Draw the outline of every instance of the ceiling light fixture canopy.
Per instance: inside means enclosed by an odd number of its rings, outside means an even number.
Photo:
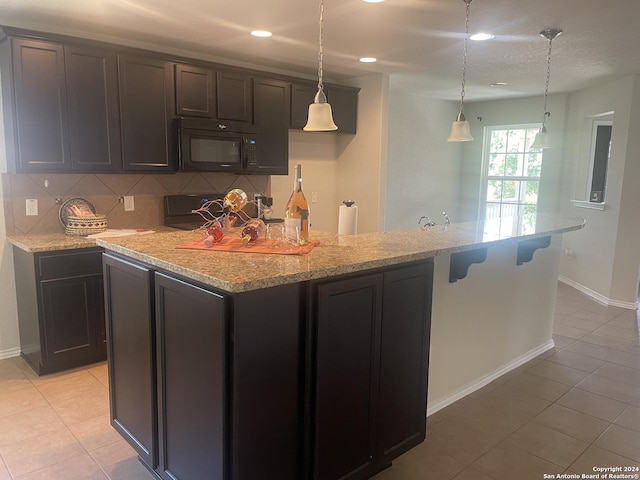
[[[318,71],[318,90],[315,96],[313,103],[309,105],[307,124],[303,128],[304,131],[333,131],[338,129],[333,120],[331,107],[327,100],[323,86],[323,24],[324,2],[320,0],[319,10],[320,14],[319,23],[319,40]]]
[[[555,38],[562,33],[562,29],[546,29],[540,32],[540,35],[548,40],[547,65],[544,96],[543,119],[541,128],[534,140],[530,148],[533,149],[544,149],[549,148],[552,146],[550,137],[548,133],[545,125],[547,117],[549,117],[550,113],[547,109],[548,92],[549,88],[551,69],[551,63],[552,43]]]
[[[466,4],[466,14],[465,31],[463,51],[463,65],[462,72],[461,93],[460,110],[455,120],[452,125],[451,133],[447,140],[449,142],[459,142],[472,141],[473,137],[471,136],[469,124],[466,120],[463,111],[463,105],[465,93],[466,68],[467,52],[469,33],[469,25],[470,5],[473,0],[463,0]]]

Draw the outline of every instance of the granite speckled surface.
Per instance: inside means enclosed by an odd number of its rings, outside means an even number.
[[[61,233],[54,233],[50,234],[32,234],[12,235],[7,237],[8,242],[21,249],[31,253],[82,248],[96,247],[96,241],[93,239],[88,239],[82,236],[72,236]]]
[[[182,231],[160,232],[148,235],[103,239],[96,240],[99,246],[166,271],[181,275],[210,286],[232,293],[247,291],[285,284],[328,277],[424,259],[447,253],[458,252],[505,242],[509,242],[578,230],[584,226],[584,219],[539,215],[533,220],[529,217],[519,219],[515,222],[511,219],[498,219],[494,221],[462,223],[398,231],[367,233],[347,236],[313,231],[310,238],[321,242],[307,255],[285,255],[176,249],[175,247],[200,237],[203,233]],[[526,233],[511,233],[519,230]]]

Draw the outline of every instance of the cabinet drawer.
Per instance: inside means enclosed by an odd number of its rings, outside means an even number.
[[[61,252],[41,254],[36,256],[36,266],[39,278],[60,278],[72,276],[102,273],[102,248],[95,249],[72,250]]]

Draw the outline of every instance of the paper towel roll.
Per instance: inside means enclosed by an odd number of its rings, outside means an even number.
[[[341,205],[339,208],[339,218],[338,233],[339,235],[356,234],[357,232],[357,227],[358,207],[354,205],[353,206]]]

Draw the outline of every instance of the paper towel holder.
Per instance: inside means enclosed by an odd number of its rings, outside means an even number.
[[[350,207],[354,205],[355,203],[355,201],[350,200],[346,200],[342,202],[342,203],[348,207]]]

